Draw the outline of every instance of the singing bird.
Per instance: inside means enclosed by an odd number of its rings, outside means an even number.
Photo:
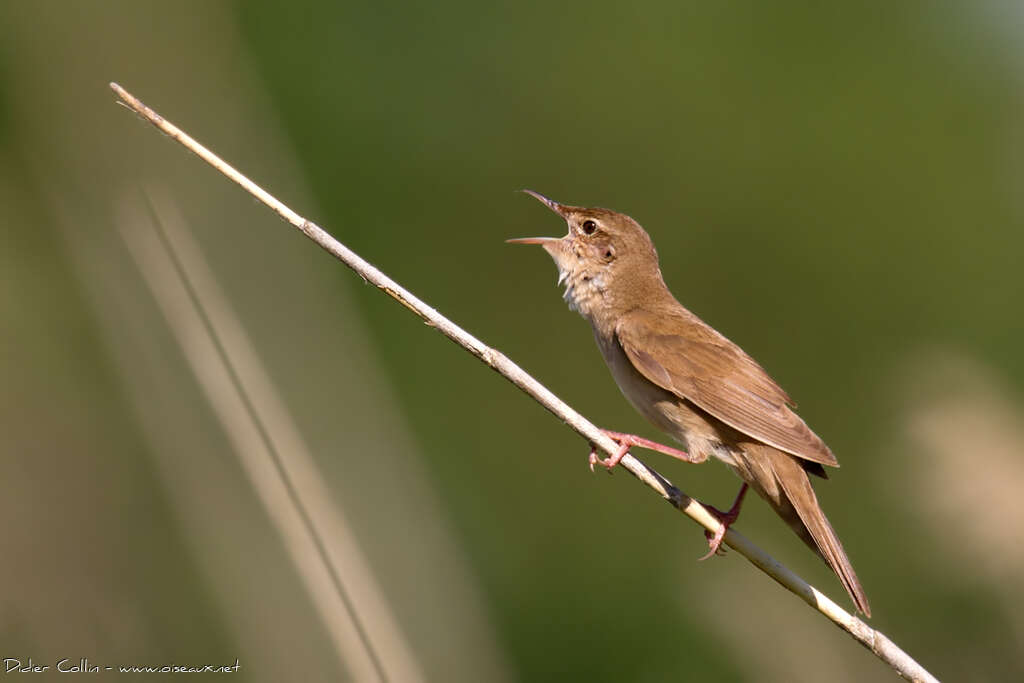
[[[760,365],[736,345],[681,305],[664,284],[655,247],[646,231],[631,217],[611,210],[563,205],[533,191],[525,190],[565,220],[570,231],[562,238],[519,238],[508,242],[541,245],[555,261],[567,304],[591,323],[596,342],[618,386],[632,406],[654,425],[684,445],[682,451],[629,434],[606,432],[621,445],[616,455],[603,460],[592,451],[589,462],[612,469],[632,446],[650,448],[696,464],[714,456],[734,470],[744,482],[730,511],[716,513],[724,525],[709,541],[711,556],[718,550],[727,527],[736,520],[748,487],[753,488],[834,571],[860,611],[870,617],[868,600],[839,540],[820,507],[808,475],[828,478],[823,465],[839,466],[833,453],[793,410],[793,402]]]

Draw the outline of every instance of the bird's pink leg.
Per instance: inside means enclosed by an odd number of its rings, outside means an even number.
[[[708,539],[710,551],[698,560],[705,560],[718,553],[726,531],[738,518],[744,498],[749,487],[747,483],[743,483],[731,507],[727,512],[723,512],[711,506],[705,505],[706,508],[718,519],[721,524],[719,530],[713,533],[705,530],[705,534]]]
[[[635,435],[610,431],[601,430],[608,436],[619,444],[619,449],[609,458],[603,459],[598,456],[596,446],[592,446],[589,458],[590,467],[592,472],[596,463],[610,470],[615,467],[632,447],[639,447],[669,455],[689,463],[702,463],[706,458],[692,455],[680,450]]]

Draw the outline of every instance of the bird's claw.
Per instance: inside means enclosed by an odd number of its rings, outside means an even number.
[[[591,450],[588,459],[589,466],[591,471],[595,473],[595,464],[601,465],[603,467],[610,473],[615,464],[609,459],[602,459],[597,453],[597,448],[595,444],[591,444]]]
[[[713,532],[705,530],[705,535],[708,540],[710,550],[698,559],[698,561],[704,561],[716,555],[726,555],[726,548],[721,547],[728,525],[723,521],[717,531]]]
[[[744,482],[728,512],[723,512],[711,506],[705,505],[708,510],[720,523],[719,528],[713,532],[705,530],[705,535],[708,540],[710,550],[697,561],[703,561],[717,554],[725,555],[726,549],[722,545],[727,530],[738,518],[749,485]]]

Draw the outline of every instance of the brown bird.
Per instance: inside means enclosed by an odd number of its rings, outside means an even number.
[[[566,221],[570,232],[563,238],[521,238],[508,242],[541,245],[554,259],[567,303],[591,323],[598,346],[618,386],[632,405],[653,424],[684,445],[684,452],[633,435],[607,432],[621,447],[613,457],[602,460],[592,451],[589,462],[612,469],[632,446],[650,448],[696,464],[714,456],[732,468],[745,483],[728,513],[715,510],[724,525],[720,533],[709,537],[710,556],[718,550],[726,527],[736,520],[748,486],[756,490],[787,523],[833,569],[860,611],[871,616],[867,598],[838,538],[819,505],[808,474],[827,478],[823,465],[839,466],[832,452],[792,409],[792,400],[750,356],[679,303],[665,286],[653,242],[643,228],[629,216],[606,209],[567,206],[526,190]]]

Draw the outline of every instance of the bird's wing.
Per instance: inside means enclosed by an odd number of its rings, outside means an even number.
[[[691,402],[729,426],[759,441],[803,459],[832,466],[839,466],[836,458],[825,444],[790,407],[792,403],[788,396],[754,360],[737,346],[688,311],[683,310],[671,316],[634,312],[624,317],[616,328],[617,339],[634,367],[651,382]]]

